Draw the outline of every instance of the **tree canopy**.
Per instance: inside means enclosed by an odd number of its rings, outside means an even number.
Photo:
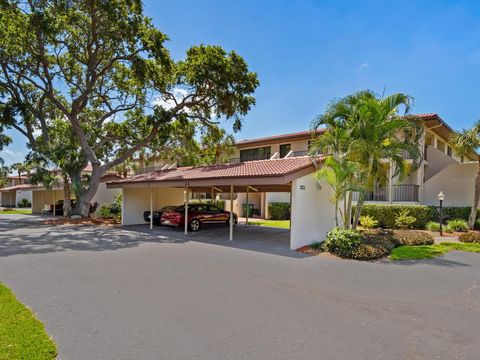
[[[58,121],[66,121],[76,142],[76,169],[71,170],[71,178],[78,176],[87,163],[91,163],[93,170],[89,185],[77,193],[77,213],[87,214],[89,201],[95,193],[102,175],[108,170],[119,165],[146,146],[162,150],[179,129],[196,133],[217,125],[219,119],[231,120],[234,132],[241,129],[241,119],[255,103],[253,94],[259,83],[256,74],[250,71],[245,60],[233,51],[228,52],[219,46],[199,45],[188,49],[184,58],[177,61],[172,59],[165,45],[168,37],[154,26],[151,19],[144,15],[141,0],[55,0],[29,1],[1,0],[0,8],[0,123],[3,127],[16,129],[28,139],[29,146],[35,151],[51,154],[56,151],[55,128]]]

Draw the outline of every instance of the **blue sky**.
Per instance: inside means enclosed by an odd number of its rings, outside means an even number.
[[[194,44],[218,44],[229,50],[235,50],[247,60],[251,69],[257,72],[261,83],[256,93],[257,104],[245,118],[244,128],[237,138],[251,138],[307,129],[314,116],[322,112],[330,100],[365,88],[381,93],[386,86],[386,93],[404,92],[415,97],[414,113],[435,112],[456,129],[468,127],[480,117],[480,1],[408,1],[396,2],[374,1],[309,1],[305,0],[287,1],[228,1],[187,0],[165,1],[145,1],[145,12],[170,39],[167,45],[175,59],[182,58],[186,50]],[[15,135],[14,143],[0,154],[9,163],[21,160],[26,152],[25,139]]]

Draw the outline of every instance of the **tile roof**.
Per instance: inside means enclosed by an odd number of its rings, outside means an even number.
[[[288,158],[269,160],[262,160],[237,163],[204,166],[188,167],[180,167],[175,169],[156,171],[150,173],[138,175],[124,179],[110,182],[108,184],[138,183],[184,181],[238,178],[265,177],[279,177],[291,174],[310,167],[314,168],[311,159],[307,156],[303,157]]]
[[[31,189],[32,187],[32,185],[30,184],[19,184],[21,185],[17,185],[8,187],[0,188],[0,192],[4,192],[18,190],[27,189]]]

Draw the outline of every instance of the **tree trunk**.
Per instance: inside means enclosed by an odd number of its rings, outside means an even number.
[[[472,205],[468,221],[468,224],[471,229],[475,228],[474,227],[477,214],[477,210],[479,202],[480,196],[480,161],[479,161],[476,179],[475,181],[474,196]]]
[[[97,191],[99,186],[102,172],[99,165],[93,167],[93,168],[89,182],[86,190],[84,190],[82,186],[75,186],[75,192],[77,200],[75,208],[72,212],[76,215],[79,215],[85,218],[90,216],[90,206],[91,202]],[[81,172],[74,175],[77,179],[77,182],[81,177]]]
[[[71,188],[69,178],[67,174],[64,174],[63,177],[64,202],[63,203],[63,216],[66,217],[70,217],[72,213],[71,198]]]
[[[339,227],[338,218],[339,207],[339,203],[338,199],[335,199],[335,219],[336,227]]]
[[[357,205],[355,209],[355,214],[352,226],[352,229],[356,229],[358,225],[361,212],[361,210],[365,201],[365,191],[361,191],[359,194],[359,199],[358,197]]]
[[[347,210],[345,215],[346,229],[350,229],[351,228],[351,224],[352,218],[351,219],[352,213],[352,193],[351,191],[347,191],[347,195],[348,200],[346,200],[347,202]]]

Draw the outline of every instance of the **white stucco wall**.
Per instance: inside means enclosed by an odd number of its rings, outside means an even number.
[[[123,188],[122,207],[122,225],[144,224],[145,222],[143,218],[143,212],[150,209],[150,189],[146,187],[144,188]],[[184,202],[184,189],[176,188],[153,188],[153,206],[155,210],[168,205],[182,205]]]
[[[334,206],[330,200],[332,195],[332,190],[325,182],[321,181],[319,186],[313,175],[310,174],[293,181],[292,186],[292,215],[291,236],[290,245],[291,249],[296,249],[305,245],[325,240],[327,232],[335,226],[335,219]]]
[[[115,197],[119,194],[121,193],[121,189],[107,189],[106,184],[107,183],[100,183],[98,189],[91,202],[93,203],[96,202],[98,203],[98,209],[100,209],[102,205],[109,204],[115,201]]]
[[[441,190],[445,195],[444,206],[471,206],[474,189],[475,180],[478,168],[478,163],[457,163],[448,166],[444,169],[425,182],[424,187],[424,204],[429,205],[438,205],[438,200],[437,195]]]

